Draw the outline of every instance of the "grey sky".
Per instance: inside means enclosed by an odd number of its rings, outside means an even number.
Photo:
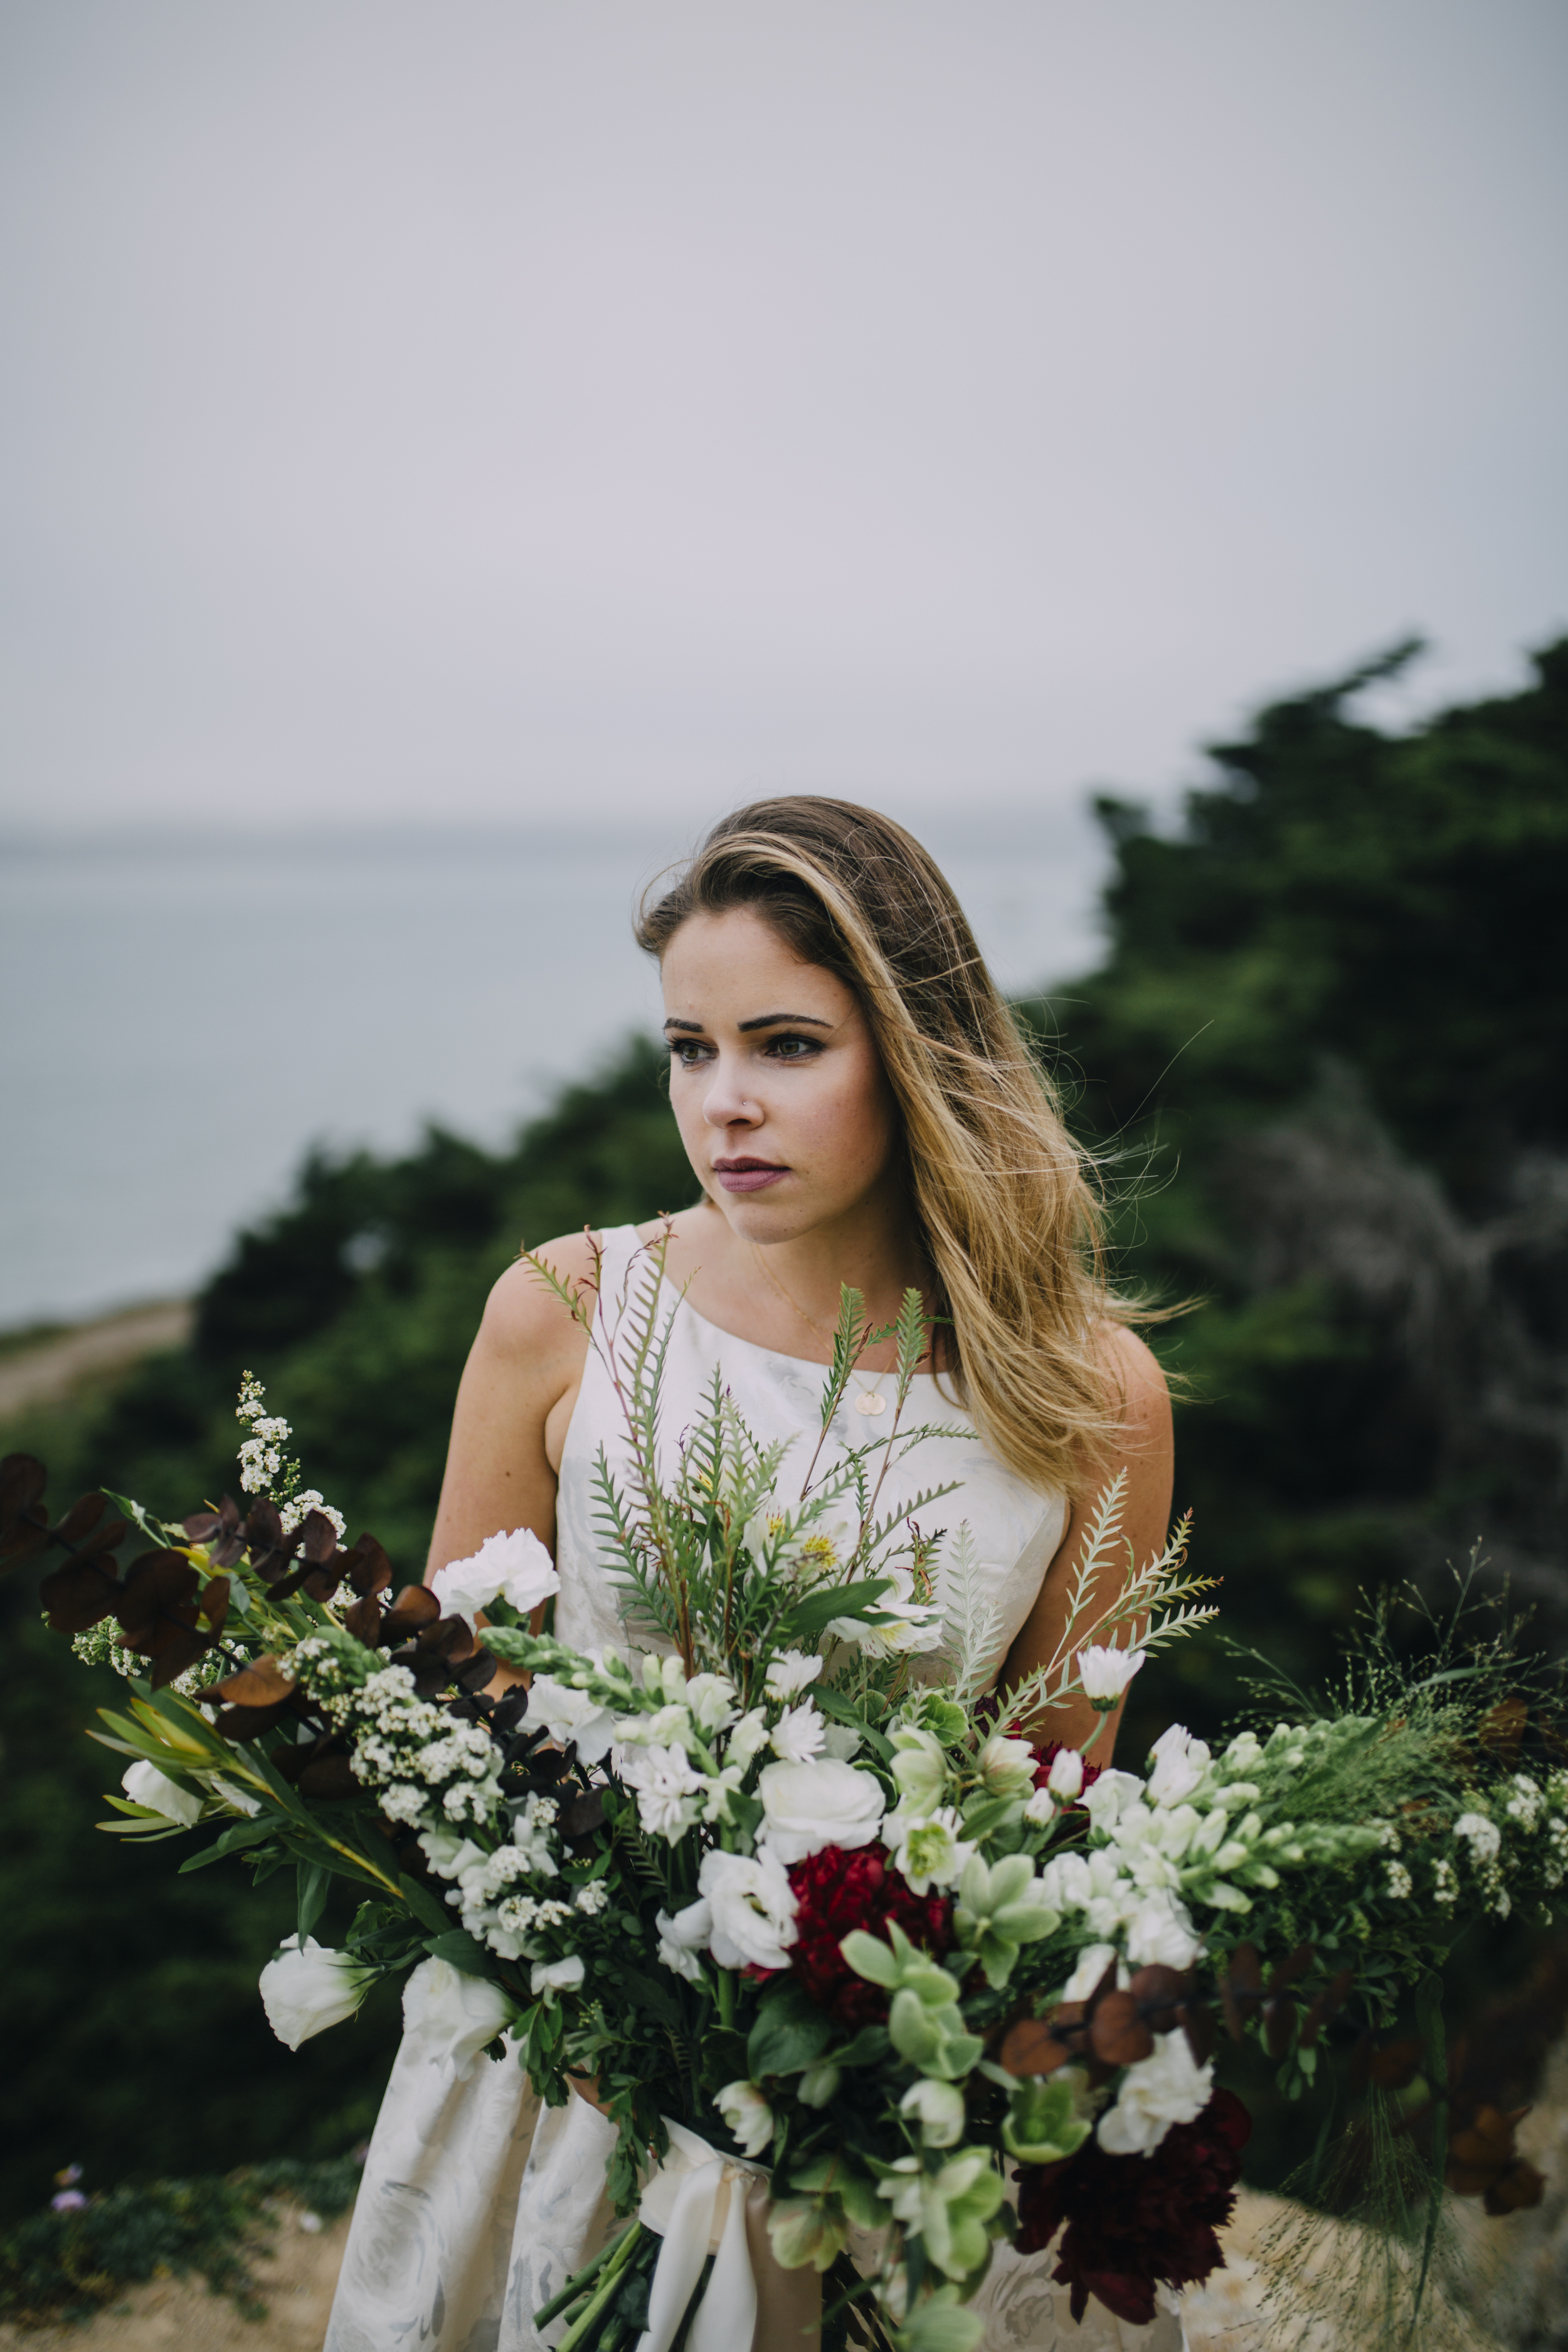
[[[4,315],[2,818],[30,826],[190,816],[220,824],[391,816],[589,818],[652,806],[695,815],[757,788],[845,789],[911,814],[1021,802],[1058,806],[1093,780],[1157,787],[1191,770],[1190,744],[1253,700],[1424,625],[1440,644],[1422,697],[1515,680],[1520,647],[1568,623],[1563,456],[1566,13],[1557,0],[13,0],[0,22],[0,315]]]

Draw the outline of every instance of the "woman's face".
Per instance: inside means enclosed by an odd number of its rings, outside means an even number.
[[[897,1185],[898,1114],[868,1023],[853,992],[826,969],[801,961],[771,926],[749,907],[690,917],[668,941],[660,964],[671,1057],[671,1098],[685,1147],[704,1190],[741,1236],[754,1241],[784,1241],[856,1213]]]

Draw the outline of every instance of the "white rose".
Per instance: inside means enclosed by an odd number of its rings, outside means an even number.
[[[1144,1653],[1131,1648],[1123,1651],[1114,1646],[1090,1645],[1076,1654],[1080,1691],[1099,1711],[1107,1712],[1113,1707],[1144,1662]]]
[[[758,1792],[765,1811],[763,1835],[771,1850],[786,1867],[832,1846],[851,1850],[869,1844],[878,1835],[887,1800],[874,1777],[847,1764],[827,1758],[806,1763],[778,1762],[765,1767],[759,1777]]]
[[[1207,2105],[1212,2088],[1213,2064],[1196,2065],[1184,2032],[1155,2035],[1155,2050],[1149,2058],[1127,2068],[1113,2107],[1100,2118],[1097,2133],[1101,2147],[1113,2155],[1146,2154],[1157,2147],[1173,2126],[1193,2121]]]
[[[560,1579],[547,1549],[530,1529],[521,1528],[488,1537],[476,1554],[444,1566],[430,1581],[444,1615],[461,1615],[473,1629],[478,1613],[500,1598],[522,1615],[560,1591]]]
[[[453,2064],[457,2080],[466,2080],[472,2074],[480,2052],[506,2028],[514,2015],[513,2004],[497,1984],[457,1969],[444,1960],[429,1957],[414,1970],[405,1989],[403,2003],[405,2034],[413,2056],[437,2065]]]
[[[135,1762],[123,1773],[121,1786],[127,1797],[132,1801],[183,1827],[195,1824],[203,1809],[201,1798],[185,1790],[149,1761]]]
[[[709,1948],[719,1966],[732,1969],[749,1964],[769,1969],[787,1965],[787,1948],[795,1939],[795,1901],[784,1868],[774,1854],[764,1851],[751,1858],[712,1850],[704,1856],[699,1876],[700,1894],[710,1906],[712,1924]],[[673,1924],[679,1929],[688,1916],[683,1911]]]
[[[1182,1726],[1173,1724],[1157,1739],[1151,1751],[1152,1769],[1147,1780],[1147,1799],[1156,1806],[1168,1807],[1181,1803],[1201,1786],[1212,1759],[1206,1744],[1195,1738]]]
[[[910,2086],[900,2101],[900,2113],[914,2116],[920,2123],[923,2145],[934,2147],[954,2147],[962,2139],[967,2121],[963,2095],[955,2084],[923,2078]]]
[[[552,1962],[537,1962],[532,1966],[531,1977],[531,1991],[536,1998],[543,1991],[574,1990],[584,1982],[586,1966],[580,1955],[573,1955]]]
[[[780,1701],[789,1698],[816,1680],[820,1674],[824,1662],[822,1657],[793,1649],[777,1654],[768,1666],[765,1677],[765,1688],[768,1696]]]
[[[1126,1924],[1126,1956],[1132,1966],[1161,1965],[1180,1970],[1192,1967],[1203,1947],[1184,1905],[1168,1888],[1154,1891],[1141,1903]]]
[[[577,1690],[545,1674],[534,1674],[530,1685],[528,1712],[559,1745],[575,1744],[581,1763],[591,1766],[602,1760],[616,1738],[615,1717],[586,1692]]]
[[[260,1972],[259,1990],[268,2021],[277,2037],[293,2050],[316,2034],[354,2015],[375,1972],[357,1967],[347,1956],[308,1938],[301,1949],[297,1935],[285,1940],[277,1957]]]
[[[712,2100],[744,2154],[752,2159],[760,2157],[774,2137],[774,2117],[770,2105],[756,2086],[747,2081],[737,2081],[716,2092]]]
[[[776,1756],[788,1762],[802,1763],[809,1761],[821,1753],[824,1744],[826,1726],[815,1705],[808,1701],[784,1712],[773,1727],[770,1737],[770,1743]]]

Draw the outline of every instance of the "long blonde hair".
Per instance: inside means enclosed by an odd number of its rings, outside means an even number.
[[[888,816],[836,799],[799,794],[754,803],[716,824],[670,889],[645,898],[636,928],[639,945],[658,956],[691,915],[749,906],[771,924],[803,961],[831,971],[854,991],[867,1015],[903,1120],[910,1196],[950,1333],[953,1384],[994,1455],[1039,1489],[1071,1491],[1120,1419],[1103,1342],[1106,1324],[1133,1321],[1139,1311],[1107,1286],[1101,1203],[1060,1113],[1056,1091],[993,981],[957,899],[931,856]]]

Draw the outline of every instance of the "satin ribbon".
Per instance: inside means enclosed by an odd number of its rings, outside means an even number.
[[[756,2324],[758,2295],[746,2229],[746,2199],[755,2186],[767,2187],[767,2169],[722,2155],[690,2129],[666,2118],[671,2148],[646,2189],[639,2206],[639,2219],[665,2239],[650,2284],[648,2322],[636,2352],[668,2352],[710,2253],[715,2255],[713,2269],[687,2339],[688,2352],[750,2352]]]

